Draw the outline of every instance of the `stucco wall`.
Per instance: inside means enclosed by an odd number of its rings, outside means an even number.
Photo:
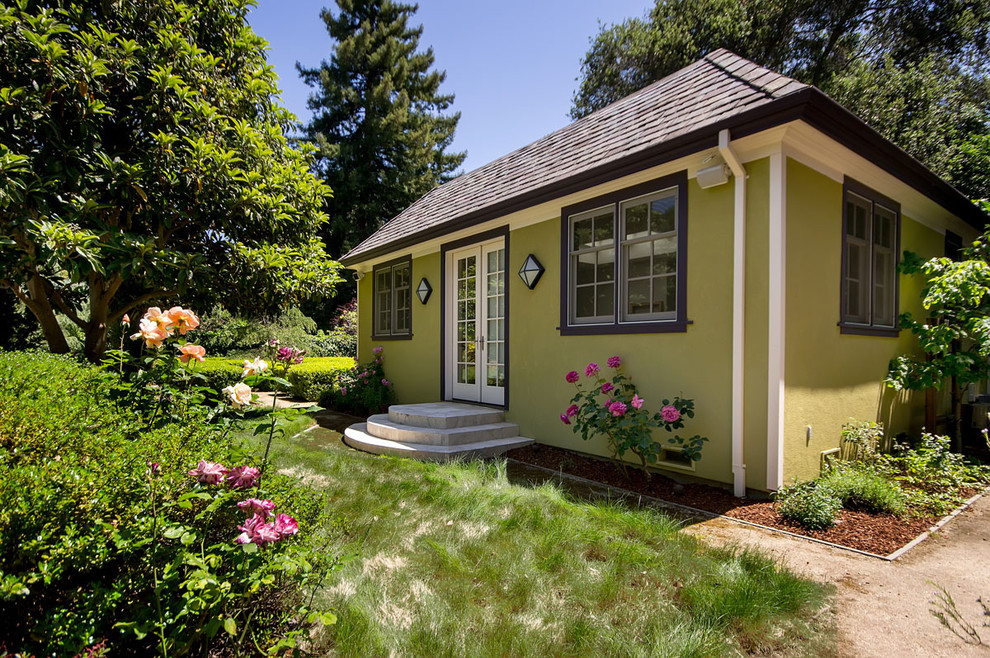
[[[609,454],[603,438],[585,442],[559,419],[575,390],[563,380],[569,370],[582,370],[592,360],[604,367],[608,356],[619,355],[650,410],[658,411],[663,398],[678,395],[695,398],[696,416],[684,429],[687,436],[701,434],[710,437],[694,475],[724,482],[731,481],[731,410],[732,244],[732,185],[702,191],[692,179],[688,192],[688,239],[687,316],[692,323],[684,333],[580,336],[559,335],[560,220],[556,218],[510,233],[510,374],[508,419],[520,425],[523,434],[543,443],[601,455]],[[534,253],[547,269],[536,290],[528,291],[515,273],[529,253]]]
[[[363,363],[373,358],[372,348],[378,345],[384,346],[385,374],[394,384],[397,397],[402,403],[412,403],[436,401],[440,398],[440,307],[441,273],[439,253],[412,259],[412,283],[413,287],[412,308],[412,340],[375,340],[371,338],[373,274],[369,273],[358,283],[358,305],[359,325],[358,360]],[[414,291],[423,276],[427,278],[434,291],[426,305],[421,304]]]
[[[909,331],[895,338],[841,334],[839,328],[843,185],[793,160],[787,160],[786,301],[784,473],[786,482],[795,476],[804,479],[818,476],[821,451],[839,446],[841,428],[850,418],[883,421],[889,436],[902,431],[918,432],[924,420],[924,393],[896,393],[882,385],[891,358],[916,348]],[[943,255],[945,236],[904,215],[901,224],[901,251],[910,250],[926,258]],[[920,278],[900,275],[900,312],[921,313]]]

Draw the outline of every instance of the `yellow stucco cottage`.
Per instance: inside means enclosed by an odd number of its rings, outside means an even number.
[[[957,191],[818,90],[720,49],[658,82],[533,143],[432,190],[341,259],[358,274],[359,360],[371,359],[373,346],[386,345],[386,371],[401,403],[474,402],[499,415],[478,422],[518,427],[518,434],[546,444],[605,455],[605,441],[585,443],[558,419],[573,393],[564,373],[617,354],[651,409],[664,397],[679,395],[695,399],[696,415],[688,430],[709,437],[701,461],[690,465],[668,450],[657,467],[733,485],[738,496],[747,489],[774,490],[792,478],[817,476],[822,452],[837,447],[842,424],[851,418],[883,420],[890,432],[919,431],[924,417],[923,395],[886,391],[881,383],[891,358],[912,348],[912,338],[896,329],[899,312],[921,313],[919,282],[897,274],[898,256],[907,249],[925,257],[940,256],[975,238],[983,227],[983,214]],[[414,421],[408,416],[393,419],[455,433],[458,421]],[[383,419],[376,436],[390,438]]]

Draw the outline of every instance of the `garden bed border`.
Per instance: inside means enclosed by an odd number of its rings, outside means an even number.
[[[653,507],[667,508],[697,517],[726,519],[733,522],[790,536],[799,539],[817,543],[869,557],[891,562],[897,560],[932,534],[940,529],[990,491],[988,486],[964,502],[957,508],[942,518],[937,523],[903,546],[888,555],[882,555],[772,527],[672,502],[605,484],[579,476],[506,457],[506,461],[548,473],[561,479],[566,479],[599,488],[606,489],[610,498],[613,490],[622,498],[627,499],[638,498],[640,507],[644,499],[650,502]]]

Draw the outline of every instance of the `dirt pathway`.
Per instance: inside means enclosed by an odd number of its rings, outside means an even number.
[[[903,656],[990,656],[990,627],[982,627],[983,622],[990,623],[976,599],[990,600],[990,497],[984,496],[942,529],[892,563],[721,519],[715,519],[690,525],[685,531],[714,542],[756,546],[775,555],[797,573],[837,586],[835,615],[839,634],[839,656],[899,658]],[[985,644],[977,646],[966,643],[941,625],[930,612],[936,589],[933,583],[939,584],[951,594],[961,615],[978,628]]]

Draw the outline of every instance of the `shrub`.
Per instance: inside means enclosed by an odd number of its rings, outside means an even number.
[[[824,530],[833,526],[837,515],[842,506],[841,502],[831,490],[817,481],[807,481],[780,488],[775,494],[777,512],[782,518],[801,525],[811,530]]]
[[[655,428],[670,432],[684,427],[686,418],[694,418],[694,400],[675,397],[672,401],[665,399],[661,402],[661,410],[653,415],[642,409],[644,403],[630,379],[623,374],[621,357],[613,356],[606,361],[612,372],[612,377],[604,376],[598,364],[590,363],[585,369],[585,377],[592,382],[589,389],[582,385],[580,375],[576,370],[565,374],[565,381],[575,385],[577,392],[571,400],[571,405],[559,418],[566,425],[574,424],[573,430],[579,433],[583,441],[599,434],[607,439],[615,459],[621,459],[626,452],[631,452],[640,458],[643,470],[649,478],[647,463],[656,463],[662,448],[651,436]],[[700,460],[702,445],[709,439],[699,436],[684,438],[676,434],[667,441],[677,446],[684,456],[694,461]]]
[[[819,484],[829,489],[839,500],[844,508],[852,510],[860,510],[872,513],[902,515],[906,510],[906,496],[897,484],[872,471],[861,468],[837,465],[824,477],[820,479]]]
[[[948,437],[924,433],[916,447],[901,443],[896,443],[891,454],[881,456],[876,465],[877,472],[886,478],[897,481],[908,498],[910,506],[922,513],[941,515],[949,512],[964,500],[967,489],[984,486],[990,481],[990,467],[972,462],[960,454],[950,451],[951,441]]]
[[[312,401],[319,400],[323,392],[334,387],[340,375],[355,366],[355,360],[350,357],[335,357],[313,358],[307,357],[301,364],[295,365],[290,369],[286,378],[291,384],[290,394],[294,397]]]
[[[312,352],[315,356],[338,357],[356,357],[357,351],[357,303],[355,299],[340,307],[331,322],[331,328],[329,332],[320,331],[312,338]]]
[[[884,426],[880,423],[851,419],[842,427],[841,438],[841,457],[847,461],[855,461],[866,464],[873,464],[880,455],[884,431]]]
[[[340,329],[334,329],[328,332],[318,331],[311,341],[313,355],[325,357],[349,357],[353,359],[356,355],[357,347],[357,336]]]
[[[274,318],[247,318],[234,316],[222,308],[217,308],[209,316],[204,318],[197,336],[197,340],[212,356],[239,355],[263,349],[268,340],[277,339],[284,345],[292,345],[313,355],[322,355],[317,348],[317,326],[314,320],[305,315],[297,308],[291,308],[281,315]]]
[[[77,364],[68,358],[42,354],[0,353],[0,496],[5,502],[0,514],[0,618],[4,619],[0,643],[31,653],[74,655],[97,645],[119,654],[238,652],[234,642],[256,643],[265,652],[294,644],[293,635],[319,618],[328,622],[333,618],[306,610],[301,589],[332,565],[321,539],[313,530],[321,526],[324,506],[315,493],[274,472],[263,474],[263,483],[243,490],[197,482],[187,474],[201,461],[246,466],[259,462],[230,440],[220,414],[195,405],[184,410],[183,421],[150,423],[111,394],[126,387],[115,373]],[[240,545],[234,541],[244,525],[257,534],[235,503],[249,497],[274,500],[278,512],[293,516],[300,531],[291,537],[291,523],[284,517],[280,542]],[[170,360],[175,347],[168,343],[151,357],[153,369],[161,359]],[[171,388],[153,389],[159,397],[174,397]],[[251,471],[242,469],[242,484],[250,486]]]
[[[374,348],[375,359],[371,363],[358,364],[349,370],[338,375],[334,387],[326,389],[319,398],[320,406],[359,416],[365,416],[386,411],[389,404],[394,403],[395,397],[392,383],[385,377],[383,347]]]

